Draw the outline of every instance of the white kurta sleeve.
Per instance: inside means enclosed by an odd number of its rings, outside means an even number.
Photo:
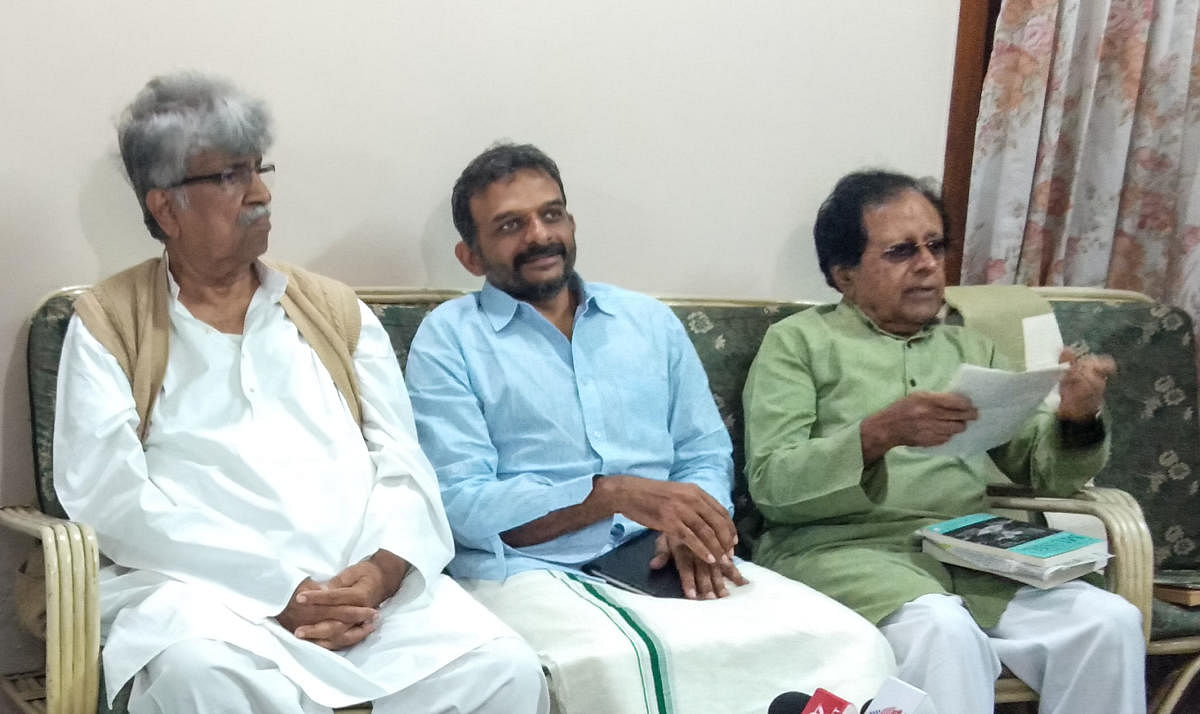
[[[63,345],[57,384],[53,466],[56,492],[68,515],[95,527],[102,552],[120,566],[158,572],[178,580],[212,587],[230,609],[250,619],[268,618],[283,610],[305,573],[280,561],[273,546],[256,529],[222,515],[219,508],[203,509],[178,505],[156,485],[137,434],[139,422],[130,384],[115,358],[93,337],[77,316],[71,319]]]
[[[443,569],[453,555],[453,542],[433,468],[419,446],[412,409],[405,383],[387,333],[369,308],[360,302],[362,328],[354,359],[363,417],[362,432],[376,470],[375,484],[367,508],[361,537],[355,551],[357,558],[367,557],[380,547],[410,562],[412,569],[397,596],[406,600],[417,597],[429,581]]]

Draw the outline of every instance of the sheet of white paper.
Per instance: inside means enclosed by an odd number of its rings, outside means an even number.
[[[1024,318],[1022,322],[1025,351],[1025,364],[1027,370],[1050,368],[1058,364],[1063,347],[1063,341],[1054,313],[1050,313]],[[1057,409],[1061,400],[1057,383],[1044,400],[1051,409]]]
[[[1063,345],[1061,334],[1054,313],[1049,313],[1024,318],[1022,322],[1025,352],[1025,370],[1034,370],[1052,367],[1058,364]]]
[[[965,364],[960,366],[946,391],[962,394],[969,398],[978,411],[978,418],[968,424],[967,428],[942,445],[923,449],[926,453],[962,457],[982,452],[1009,441],[1058,382],[1067,365],[1057,365],[1048,368],[1017,373]]]

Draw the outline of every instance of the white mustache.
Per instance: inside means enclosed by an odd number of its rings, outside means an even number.
[[[247,226],[263,218],[269,218],[271,214],[270,206],[265,204],[259,204],[243,210],[239,215],[238,222],[240,226]]]

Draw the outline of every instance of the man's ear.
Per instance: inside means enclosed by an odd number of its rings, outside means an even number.
[[[175,206],[167,190],[158,188],[147,191],[145,198],[146,208],[155,219],[165,235],[169,238],[177,237],[179,230],[179,224],[174,212]]]
[[[837,265],[832,267],[832,275],[836,288],[843,294],[847,294],[852,293],[854,272],[854,268],[842,265]]]
[[[479,255],[477,251],[472,248],[464,241],[460,240],[455,246],[454,252],[456,257],[465,269],[473,275],[480,277],[484,276],[486,272]]]

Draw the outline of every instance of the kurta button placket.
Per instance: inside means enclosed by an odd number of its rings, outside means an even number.
[[[911,389],[916,387],[916,379],[910,376],[913,370],[910,360],[911,355],[907,351],[912,349],[914,343],[910,340],[903,340],[903,348],[899,354],[901,362],[904,368],[905,381],[907,385],[905,393],[909,393]]]
[[[243,334],[239,348],[240,355],[239,364],[240,377],[244,393],[247,399],[252,401],[257,392],[257,381],[255,375],[252,361],[246,348],[246,341],[247,337]]]

